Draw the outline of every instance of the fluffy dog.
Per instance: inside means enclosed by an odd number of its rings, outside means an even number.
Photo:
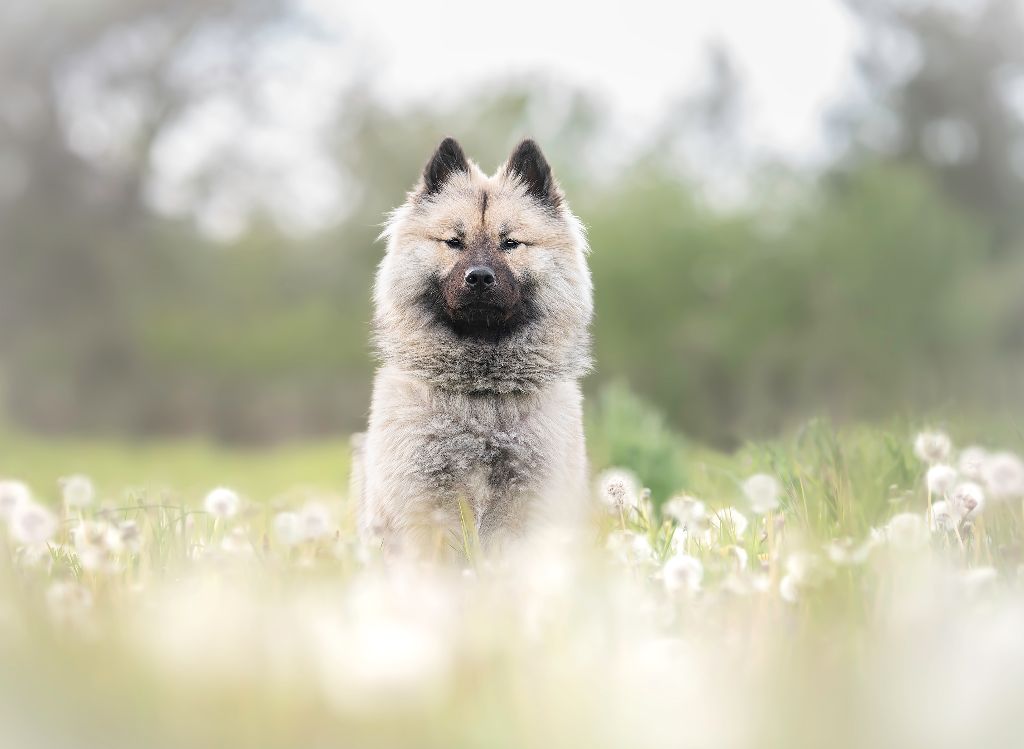
[[[538,527],[578,520],[586,509],[587,476],[579,380],[590,367],[589,328],[593,306],[584,230],[570,209],[540,148],[531,140],[523,140],[493,176],[486,176],[450,137],[440,144],[405,203],[391,214],[383,234],[388,248],[376,276],[374,329],[380,367],[376,375],[368,431],[355,444],[353,474],[361,533],[382,538],[385,548],[422,554],[440,548],[461,548],[467,530],[476,533],[485,548],[500,547]]]

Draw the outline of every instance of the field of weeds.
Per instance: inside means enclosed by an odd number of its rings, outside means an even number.
[[[500,559],[489,559],[473,546],[471,533],[442,541],[462,551],[459,566],[383,559],[373,543],[360,543],[344,493],[344,457],[338,445],[266,456],[210,454],[199,448],[118,454],[3,439],[0,495],[0,745],[11,747],[696,747],[1011,746],[1022,739],[1019,706],[1024,689],[1024,608],[1021,543],[1024,532],[1024,471],[1018,443],[972,446],[944,432],[835,431],[814,423],[786,442],[749,446],[732,455],[692,451],[678,495],[654,498],[630,465],[604,470],[596,477],[594,521],[580,533],[546,535]],[[171,473],[147,484],[156,465]]]

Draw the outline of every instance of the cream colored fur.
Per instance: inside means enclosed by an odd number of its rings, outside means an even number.
[[[374,290],[376,343],[382,364],[376,375],[368,431],[354,447],[353,490],[358,500],[360,532],[367,538],[381,538],[386,549],[420,554],[462,547],[465,519],[487,548],[494,550],[541,527],[577,523],[587,510],[587,476],[579,379],[589,369],[589,324],[592,313],[592,287],[585,257],[588,250],[580,223],[569,210],[557,186],[552,187],[551,201],[539,200],[520,176],[505,165],[489,177],[470,161],[466,170],[449,175],[442,188],[429,195],[422,181],[387,223],[387,251],[379,269]],[[452,249],[441,240],[461,231],[469,241],[489,243],[509,234],[525,244],[502,255],[515,277],[529,292],[527,321],[497,341],[461,337],[430,311],[431,285],[448,276],[466,250]]]

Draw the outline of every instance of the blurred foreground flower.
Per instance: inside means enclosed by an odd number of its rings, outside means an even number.
[[[949,436],[945,432],[939,431],[923,431],[917,435],[914,444],[914,451],[916,456],[923,461],[930,464],[943,463],[949,460],[952,448],[952,443]]]
[[[12,538],[17,542],[28,546],[44,544],[56,534],[58,527],[58,521],[55,515],[45,508],[33,502],[28,502],[15,508],[10,519],[9,528]]]
[[[671,518],[681,527],[685,528],[691,533],[703,530],[707,522],[707,512],[704,502],[687,495],[681,495],[670,499],[662,506],[662,513]]]
[[[748,478],[743,484],[743,491],[753,512],[758,515],[762,515],[779,508],[779,497],[781,490],[778,482],[773,476],[766,474],[757,474]]]
[[[1024,496],[1024,462],[1015,454],[1008,452],[1001,452],[990,455],[982,466],[982,478],[989,492],[993,499],[1004,499],[1020,497]]]
[[[616,530],[609,534],[605,547],[621,562],[630,565],[638,565],[651,564],[656,561],[654,551],[647,537],[641,534],[630,531]]]
[[[237,514],[240,508],[241,503],[239,495],[233,490],[225,487],[218,487],[209,492],[206,496],[204,502],[204,510],[218,518],[225,519],[230,518]]]
[[[304,539],[315,540],[330,534],[333,522],[332,513],[326,505],[318,502],[310,502],[303,507],[299,515],[299,519],[301,523],[301,530]]]
[[[926,474],[926,482],[928,490],[933,496],[941,497],[946,495],[953,487],[958,477],[957,470],[947,464],[937,463],[930,466]]]
[[[273,532],[276,539],[283,545],[290,546],[300,543],[304,538],[301,519],[296,512],[278,512],[274,517],[272,523]]]
[[[731,538],[739,539],[743,538],[749,523],[745,515],[734,507],[713,509],[709,515],[709,526],[704,534],[704,542],[712,546],[721,545],[722,540]]]
[[[885,537],[894,548],[905,551],[917,550],[925,546],[928,542],[928,529],[921,515],[914,513],[901,513],[892,517],[885,527]]]
[[[662,576],[665,589],[671,593],[682,591],[689,593],[699,592],[704,572],[703,566],[699,560],[694,557],[683,554],[678,554],[671,557],[664,565],[662,569]]]
[[[617,468],[611,468],[604,471],[599,477],[597,483],[599,496],[606,505],[613,509],[620,511],[630,508],[635,508],[639,505],[641,488],[640,483],[635,474],[628,470]]]
[[[15,509],[32,501],[32,496],[29,488],[24,482],[13,480],[0,480],[0,519],[9,519],[13,513]]]
[[[963,449],[960,453],[957,467],[961,475],[969,479],[977,481],[982,479],[984,466],[988,459],[988,452],[984,448],[977,446],[970,446]]]
[[[68,507],[81,508],[91,505],[95,498],[95,488],[91,479],[83,474],[75,474],[62,478],[59,482],[64,503]]]

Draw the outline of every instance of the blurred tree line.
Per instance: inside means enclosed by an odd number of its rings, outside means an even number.
[[[6,418],[37,430],[150,434],[204,432],[228,440],[265,441],[359,429],[365,417],[373,362],[368,343],[371,275],[383,249],[375,239],[385,212],[400,203],[430,150],[443,135],[455,134],[486,169],[498,163],[524,133],[539,138],[589,232],[596,289],[595,371],[587,388],[624,379],[688,435],[720,444],[777,430],[820,410],[840,419],[870,418],[940,407],[987,409],[1020,405],[1024,320],[1024,107],[1022,26],[1013,0],[961,4],[847,0],[865,39],[859,88],[828,121],[837,157],[813,173],[780,163],[762,164],[750,174],[747,199],[727,206],[710,198],[689,157],[695,148],[719,148],[724,155],[742,116],[742,86],[721,50],[711,52],[709,89],[682,101],[644,149],[624,162],[599,103],[579,92],[539,80],[510,81],[444,105],[396,110],[377,100],[357,76],[339,88],[322,129],[328,166],[345,187],[338,219],[309,233],[282,222],[276,198],[250,201],[241,230],[213,237],[189,210],[167,210],[160,185],[171,140],[228,101],[246,124],[264,115],[262,48],[274,50],[282,37],[319,34],[297,8],[284,2],[96,1],[5,4],[0,11],[0,381]],[[240,154],[228,145],[187,177],[190,206],[223,202],[233,191],[264,196],[283,184],[274,173],[260,174],[261,153]]]

